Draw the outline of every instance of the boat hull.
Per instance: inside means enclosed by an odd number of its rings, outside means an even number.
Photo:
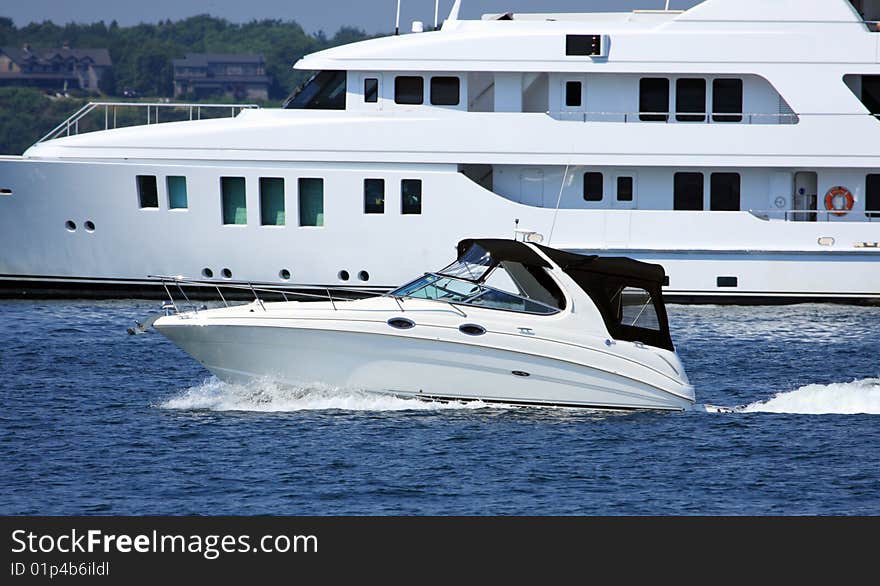
[[[601,409],[638,409],[683,410],[693,405],[693,388],[683,383],[680,389],[664,389],[640,379],[638,371],[624,375],[601,366],[567,361],[522,351],[514,351],[449,341],[347,331],[293,327],[181,324],[177,317],[159,319],[154,325],[163,334],[195,358],[220,379],[230,382],[243,382],[266,379],[292,386],[320,385],[430,399],[461,400]]]

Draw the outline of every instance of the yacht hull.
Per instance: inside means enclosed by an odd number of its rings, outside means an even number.
[[[440,400],[481,400],[487,402],[606,409],[684,410],[692,405],[693,389],[688,385],[664,389],[642,378],[637,369],[624,375],[603,364],[578,363],[529,352],[487,347],[469,343],[337,330],[257,326],[215,325],[205,326],[181,324],[177,317],[159,319],[154,325],[163,334],[195,358],[220,379],[230,382],[245,382],[257,379],[266,379],[292,386],[318,385]]]

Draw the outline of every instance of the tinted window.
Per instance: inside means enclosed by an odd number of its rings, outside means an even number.
[[[227,225],[236,224],[242,225],[247,223],[246,194],[245,177],[221,177],[222,206],[222,223]]]
[[[259,178],[260,193],[261,225],[274,225],[281,226],[285,225],[284,178]]]
[[[740,175],[737,173],[712,173],[710,179],[710,210],[715,211],[740,211]]]
[[[603,181],[603,175],[599,172],[588,172],[584,174],[583,197],[585,201],[602,201],[604,192]]]
[[[703,79],[678,79],[676,83],[676,120],[686,122],[701,122],[705,120],[706,98],[706,81]]]
[[[681,172],[674,175],[674,210],[703,210],[703,200],[704,190],[702,173],[693,173]]]
[[[713,115],[712,120],[716,122],[738,122],[742,121],[743,84],[741,79],[715,79],[713,82]]]
[[[869,174],[866,178],[866,192],[865,203],[866,215],[869,217],[880,217],[880,174]]]
[[[422,181],[415,179],[407,179],[401,181],[401,214],[422,214]]]
[[[319,178],[300,178],[298,182],[299,192],[299,226],[324,226],[323,196],[324,195],[323,184],[323,179]]]
[[[424,101],[424,81],[422,77],[410,76],[399,76],[395,78],[395,102],[398,104],[422,104]]]
[[[633,177],[627,177],[617,177],[617,201],[633,201]]]
[[[321,71],[308,80],[303,86],[294,92],[285,102],[282,107],[290,109],[345,109],[346,85],[346,71]]]
[[[385,181],[382,179],[364,179],[364,213],[369,214],[380,214],[384,213],[385,194]]]
[[[139,199],[139,206],[142,208],[159,208],[158,201],[157,182],[155,176],[151,176],[137,175],[136,181]]]
[[[378,101],[378,86],[379,86],[377,78],[368,78],[364,80],[364,101],[370,103],[374,103]]]
[[[876,114],[880,113],[880,75],[861,75],[862,91],[861,100],[871,114]]]
[[[640,120],[645,121],[667,121],[668,117],[667,113],[669,109],[669,80],[665,78],[642,78],[640,81],[640,112],[648,112],[652,114],[640,114]]]
[[[565,85],[565,103],[567,107],[580,107],[582,104],[582,83],[577,81],[568,81]]]
[[[460,104],[460,81],[458,77],[431,77],[431,105],[448,105],[452,106]]]
[[[188,208],[186,181],[185,176],[167,176],[166,181],[169,203],[169,209],[184,209]]]

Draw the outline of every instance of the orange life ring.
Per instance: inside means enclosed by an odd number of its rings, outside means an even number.
[[[854,199],[852,194],[849,190],[842,186],[836,186],[828,190],[825,197],[825,204],[826,210],[830,211],[835,215],[842,216],[852,209],[854,204]],[[838,206],[834,203],[841,200],[837,198],[842,198],[842,206]]]

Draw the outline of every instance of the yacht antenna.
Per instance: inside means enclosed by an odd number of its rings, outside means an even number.
[[[455,1],[449,13],[448,20],[453,21],[458,20],[462,0],[455,0]]]
[[[666,0],[665,7],[664,11],[669,11],[670,7],[670,0]]]
[[[400,10],[401,6],[401,0],[397,0],[396,14],[395,25],[395,35],[399,35]]]
[[[435,0],[434,24],[434,31],[438,30],[439,4],[439,0]]]
[[[549,246],[551,242],[557,218],[558,212],[560,207],[562,194],[565,186],[569,169],[569,163],[567,163],[565,169],[561,183],[554,212],[553,219],[549,233],[547,241],[547,246]]]

